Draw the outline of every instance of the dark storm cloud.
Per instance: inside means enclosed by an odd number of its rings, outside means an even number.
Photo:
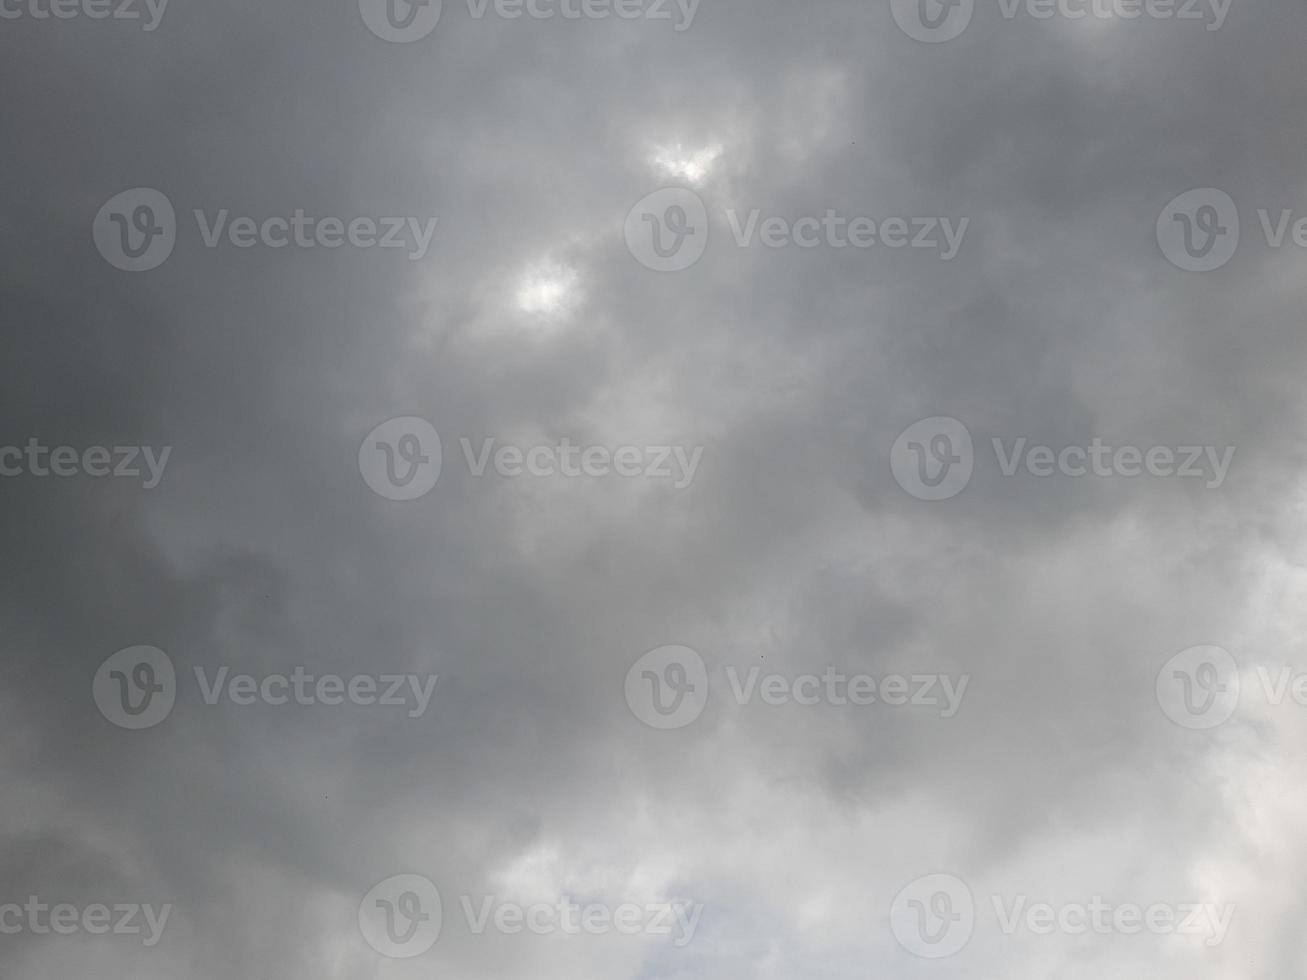
[[[947,870],[973,883],[980,916],[975,942],[952,963],[963,977],[1151,969],[1155,976],[1231,976],[1273,944],[1265,976],[1291,976],[1302,955],[1286,931],[1302,856],[1292,842],[1295,714],[1244,715],[1214,735],[1172,725],[1153,697],[1157,669],[1182,648],[1215,642],[1248,664],[1294,658],[1299,516],[1302,249],[1261,241],[1256,209],[1303,208],[1302,11],[1287,3],[1236,0],[1219,31],[1177,21],[1047,22],[981,5],[956,41],[923,45],[898,30],[887,3],[703,0],[687,30],[657,20],[478,19],[450,0],[429,37],[392,45],[369,33],[355,5],[171,3],[154,32],[116,19],[0,22],[6,102],[0,445],[173,447],[161,482],[26,476],[0,479],[5,711],[4,900],[174,903],[157,948],[113,937],[0,936],[3,970],[23,980],[87,969],[117,977],[734,976],[925,975],[930,966],[896,945],[886,919],[893,894],[915,877]],[[1097,946],[996,935],[990,893],[1240,903],[1234,931],[1213,951],[1114,936]],[[557,896],[705,904],[698,940],[681,950],[655,938],[474,935],[458,898],[492,893],[525,902]],[[956,717],[899,709],[735,703],[727,670],[970,675]],[[459,441],[555,445],[564,437],[579,445],[703,447],[694,482],[473,476]],[[1237,447],[1227,480],[1003,476],[991,443]],[[432,708],[205,703],[194,670],[239,674],[438,674]],[[730,221],[756,208],[761,218],[937,216],[970,221],[955,259],[916,249],[736,246]],[[206,246],[194,210],[256,218],[438,218],[428,251]],[[400,872],[426,875],[444,893],[445,935],[423,958],[384,960],[359,935],[358,903],[374,884]],[[1193,187],[1223,188],[1239,205],[1243,236],[1232,262],[1213,273],[1182,273],[1160,251],[1153,226],[1169,200]],[[405,504],[381,498],[359,477],[359,443],[387,418],[426,417],[441,433],[445,467],[433,492]],[[647,193],[691,184],[712,226],[706,255],[683,273],[652,273],[623,244],[623,219]],[[131,732],[108,723],[90,696],[98,667],[117,650],[141,644],[166,650],[178,673],[177,705],[157,727]],[[627,669],[645,652],[672,643],[702,654],[711,694],[699,720],[666,733],[643,725],[622,698]],[[935,415],[960,419],[975,439],[976,471],[962,494],[933,504],[896,484],[889,452],[904,428]],[[177,211],[177,245],[158,269],[126,274],[97,254],[91,223],[110,197],[137,186],[159,189]]]

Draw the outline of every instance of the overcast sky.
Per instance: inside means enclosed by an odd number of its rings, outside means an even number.
[[[534,0],[533,10],[495,2],[131,2],[0,0],[2,349],[0,360],[0,975],[18,980],[686,980],[1153,977],[1157,980],[1289,980],[1305,970],[1307,719],[1305,413],[1307,9],[1293,0],[912,2],[895,0]],[[96,927],[96,906],[142,905],[138,930]],[[72,906],[63,935],[37,904]],[[592,929],[570,929],[569,903],[590,911]]]

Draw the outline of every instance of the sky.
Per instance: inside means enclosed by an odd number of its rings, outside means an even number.
[[[1289,0],[522,0],[335,0],[329,4],[119,0],[1,0],[0,448],[0,975],[15,980],[545,980],[1038,979],[1279,980],[1302,976],[1307,752],[1305,409],[1307,9]]]

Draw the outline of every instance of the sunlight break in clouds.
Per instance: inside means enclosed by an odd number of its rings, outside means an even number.
[[[564,316],[572,311],[579,299],[577,287],[579,276],[575,269],[555,263],[544,262],[531,267],[519,279],[516,294],[516,302],[518,310],[545,320],[555,319]]]
[[[686,150],[680,142],[672,146],[659,147],[655,152],[652,163],[658,172],[669,177],[679,178],[696,185],[702,183],[711,171],[714,164],[723,151],[721,144],[713,144],[697,150]]]

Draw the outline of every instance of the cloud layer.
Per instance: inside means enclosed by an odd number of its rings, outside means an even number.
[[[1233,0],[1223,19],[1120,15],[1130,5],[923,5],[916,14],[971,18],[953,40],[910,38],[898,2],[738,0],[596,6],[445,3],[429,32],[406,42],[377,36],[435,7],[172,2],[137,17],[50,16],[24,0],[0,24],[4,355],[0,363],[2,479],[0,903],[172,907],[157,944],[122,931],[40,931],[25,910],[0,917],[0,974],[44,980],[93,971],[105,980],[512,978],[1068,977],[1285,978],[1300,975],[1306,711],[1292,693],[1303,657],[1303,285],[1305,9],[1284,0]],[[1219,269],[1190,273],[1172,262],[1170,201],[1205,187],[1224,191],[1237,210],[1239,243]],[[415,957],[379,928],[373,887],[397,875],[420,875],[444,900],[439,938]],[[135,730],[113,721],[114,670],[140,696],[139,655],[102,670],[113,653],[155,647],[175,672],[166,718]],[[1230,910],[1227,931],[1080,927],[1074,909],[1094,903]],[[166,258],[145,272],[105,260],[162,213],[105,203],[137,187],[161,193],[176,213]],[[637,908],[639,929],[527,927],[464,910]],[[941,886],[895,896],[936,873],[965,884],[975,915],[967,941],[943,964],[929,957],[968,899]],[[430,463],[434,443],[378,426],[422,418],[439,434],[440,476],[407,501],[398,474]],[[139,477],[99,475],[87,447],[139,448]],[[957,429],[908,427],[942,417],[963,426],[971,447],[944,500],[923,489],[964,454]],[[703,253],[679,271],[657,271],[656,237]],[[1230,211],[1200,209],[1184,211],[1197,233],[1231,235]],[[1018,899],[1062,916],[1046,935],[1023,914],[1004,932]],[[1195,646],[1228,650],[1233,668],[1202,658],[1163,667]],[[685,724],[657,722],[677,690],[690,699]],[[1222,724],[1190,725],[1236,685]],[[152,488],[145,450],[171,452]],[[640,657],[668,646],[692,650],[636,669]]]

